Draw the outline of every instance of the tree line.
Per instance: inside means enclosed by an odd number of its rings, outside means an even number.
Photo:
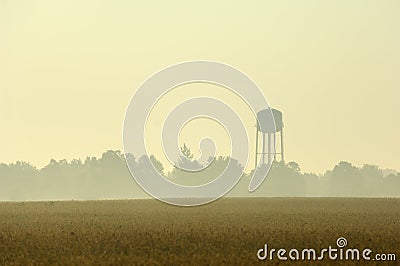
[[[53,159],[44,167],[40,169],[27,162],[17,162],[8,164],[0,163],[0,200],[71,200],[141,198],[149,197],[135,182],[131,176],[125,162],[126,157],[132,162],[137,171],[144,171],[143,173],[151,173],[150,168],[152,164],[167,178],[176,183],[184,185],[198,185],[212,180],[222,173],[230,158],[221,156],[212,159],[211,165],[203,171],[189,174],[177,168],[166,172],[161,162],[152,155],[135,158],[128,154],[123,154],[119,151],[110,150],[103,153],[101,158],[87,157],[84,161],[76,159],[70,161]],[[267,178],[257,191],[249,193],[247,189],[252,173],[245,173],[237,185],[227,196],[238,197],[254,196],[259,197],[400,197],[400,173],[393,171],[387,174],[377,166],[366,164],[361,167],[357,167],[348,162],[342,161],[323,174],[302,173],[299,165],[295,162],[274,162]],[[182,167],[197,163],[193,158],[189,148],[185,146],[181,150],[184,155],[177,164]],[[234,165],[238,171],[242,171],[243,168],[238,161],[233,159]]]

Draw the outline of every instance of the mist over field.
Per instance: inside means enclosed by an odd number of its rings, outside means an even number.
[[[83,161],[79,160],[52,160],[44,168],[38,169],[29,163],[19,162],[8,164],[0,164],[0,201],[57,200],[83,200],[151,198],[137,184],[129,173],[124,156],[120,151],[110,150],[102,154],[101,158],[89,157]],[[235,188],[228,193],[227,197],[400,197],[400,174],[393,170],[382,170],[377,166],[365,164],[361,167],[357,167],[348,162],[342,161],[322,174],[304,173],[296,162],[275,162],[268,176],[259,189],[252,193],[248,192],[251,173],[245,173]],[[173,182],[184,185],[196,185],[211,181],[221,173],[227,164],[228,158],[224,157],[216,158],[209,168],[204,171],[190,175],[180,170],[165,171],[162,163],[153,156],[148,157],[144,156],[135,160],[137,169],[150,172],[150,160],[163,175]],[[183,157],[180,164],[192,164],[197,162]],[[241,170],[241,165],[237,164],[237,169]]]

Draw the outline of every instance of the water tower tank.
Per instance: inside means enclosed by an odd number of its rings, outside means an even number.
[[[271,108],[272,109],[266,109],[262,110],[257,113],[257,127],[258,131],[265,133],[274,133],[279,132],[282,130],[283,126],[282,116],[282,112],[279,111]],[[271,112],[272,114],[273,117],[271,117]],[[273,121],[275,121],[275,125],[274,123]]]

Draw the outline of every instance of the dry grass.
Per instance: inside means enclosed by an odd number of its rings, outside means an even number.
[[[197,265],[201,264],[214,265],[224,264],[233,265],[260,264],[255,253],[266,243],[276,248],[323,248],[330,245],[335,246],[336,239],[342,236],[347,238],[349,247],[363,248],[368,247],[377,252],[395,253],[400,257],[400,200],[390,199],[305,199],[268,198],[270,199],[223,199],[203,207],[181,208],[167,205],[154,200],[101,201],[93,202],[47,202],[25,203],[0,203],[0,265],[27,264],[39,265],[56,264],[105,264],[134,264]],[[269,265],[277,263],[277,260],[264,262]]]

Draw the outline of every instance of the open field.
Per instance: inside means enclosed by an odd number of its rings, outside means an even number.
[[[231,199],[219,200],[206,206],[186,208],[170,206],[154,200],[99,201],[77,202],[54,202],[0,203],[0,265],[27,264],[39,265],[56,264],[167,264],[195,265],[202,264],[215,265],[219,264],[240,265],[260,264],[256,252],[267,243],[270,248],[300,249],[311,248],[318,250],[331,246],[336,247],[336,238],[345,237],[348,242],[347,248],[357,248],[361,250],[367,247],[375,253],[396,253],[398,263],[400,256],[400,199],[343,199],[327,198],[321,199],[269,198]],[[278,259],[262,261],[265,265],[277,264]],[[324,263],[337,264],[337,261],[331,261],[326,258]],[[378,265],[385,265],[388,263],[373,261]]]

